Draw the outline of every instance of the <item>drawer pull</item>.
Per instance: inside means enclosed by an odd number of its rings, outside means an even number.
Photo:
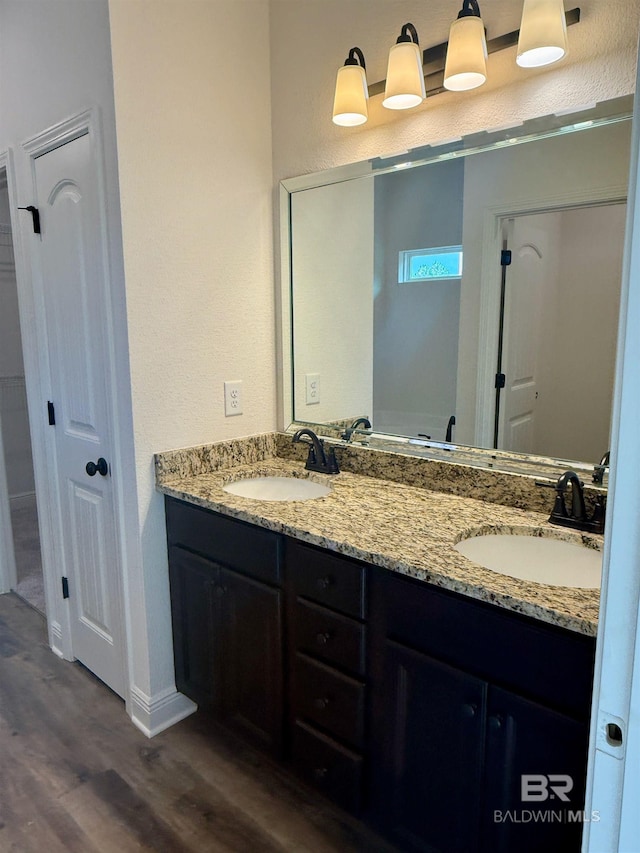
[[[316,641],[318,645],[326,645],[331,638],[331,634],[328,632],[321,632],[316,635]]]
[[[489,718],[489,727],[494,731],[498,731],[502,729],[504,721],[502,715],[494,715]]]
[[[466,703],[462,706],[463,716],[466,718],[470,719],[475,717],[478,709],[477,703]]]
[[[313,701],[314,707],[320,710],[324,710],[329,704],[331,700],[327,697],[323,697],[321,698],[317,698]]]
[[[223,596],[228,592],[228,588],[224,585],[220,584],[215,584],[215,588],[216,594],[219,598]]]
[[[327,575],[316,579],[316,585],[320,590],[325,590],[334,584],[334,579],[330,576]]]
[[[319,781],[323,781],[327,777],[328,773],[328,767],[316,767],[313,772],[314,777]]]

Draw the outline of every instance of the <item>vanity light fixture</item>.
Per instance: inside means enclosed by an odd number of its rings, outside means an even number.
[[[451,25],[447,50],[443,84],[446,89],[454,91],[465,91],[479,87],[486,81],[487,75],[486,67],[487,47],[484,26],[477,0],[465,0],[457,18]]]
[[[525,68],[539,67],[560,60],[567,52],[566,27],[580,22],[580,8],[573,8],[565,13],[562,0],[524,0],[521,28],[486,41],[478,0],[463,0],[462,9],[450,28],[450,41],[420,51],[416,28],[410,22],[404,25],[396,44],[390,50],[386,80],[367,85],[364,58],[360,48],[352,48],[343,68],[339,69],[335,92],[333,122],[345,126],[363,124],[367,119],[367,98],[384,93],[383,107],[400,110],[418,106],[427,97],[449,90],[464,91],[482,85],[487,78],[486,61],[488,55],[518,45],[516,64]]]
[[[422,58],[417,31],[413,24],[407,23],[403,27],[395,45],[390,49],[388,61],[387,75],[384,98],[382,104],[386,109],[402,110],[417,106],[424,101],[426,96]]]
[[[333,123],[342,126],[355,126],[365,123],[368,117],[367,101],[369,96],[367,87],[365,59],[362,51],[357,47],[352,47],[344,64],[338,71],[335,91],[333,113]]]
[[[520,67],[531,68],[544,66],[562,59],[567,50],[566,23],[563,0],[524,0],[524,4],[519,36],[516,62]]]

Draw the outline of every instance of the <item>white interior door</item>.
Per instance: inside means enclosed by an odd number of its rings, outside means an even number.
[[[33,160],[41,221],[40,262],[43,286],[53,401],[55,409],[55,462],[62,528],[62,548],[68,580],[73,655],[120,695],[125,694],[125,677],[117,519],[111,465],[112,438],[109,429],[110,373],[108,369],[107,282],[104,241],[96,167],[89,132]]]
[[[509,221],[509,245],[512,251],[512,265],[507,268],[504,319],[504,342],[502,370],[505,376],[505,385],[501,403],[500,449],[531,454],[534,442],[536,413],[538,394],[538,357],[543,283],[547,274],[548,257],[545,232],[533,224],[530,217],[520,217]]]

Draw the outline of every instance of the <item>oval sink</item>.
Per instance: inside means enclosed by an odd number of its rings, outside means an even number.
[[[464,539],[454,546],[457,551],[474,562],[493,571],[512,577],[557,586],[599,589],[601,580],[602,552],[577,543],[536,536],[505,534],[493,534]]]
[[[330,493],[330,487],[312,480],[293,477],[266,476],[264,477],[248,478],[228,483],[222,489],[231,494],[252,499],[270,501],[300,501],[323,497]]]

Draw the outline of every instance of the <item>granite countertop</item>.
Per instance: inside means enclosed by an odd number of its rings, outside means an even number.
[[[232,466],[211,472],[165,471],[161,455],[156,457],[159,490],[165,494],[295,538],[447,589],[587,635],[596,635],[600,590],[551,586],[508,577],[483,568],[458,553],[453,546],[462,539],[483,533],[496,532],[536,535],[577,542],[601,551],[603,538],[549,525],[545,514],[344,471],[337,475],[324,475],[306,472],[302,462],[275,457]],[[235,496],[224,491],[222,486],[234,480],[260,476],[286,476],[305,477],[331,485],[330,495],[306,501],[263,501]]]

